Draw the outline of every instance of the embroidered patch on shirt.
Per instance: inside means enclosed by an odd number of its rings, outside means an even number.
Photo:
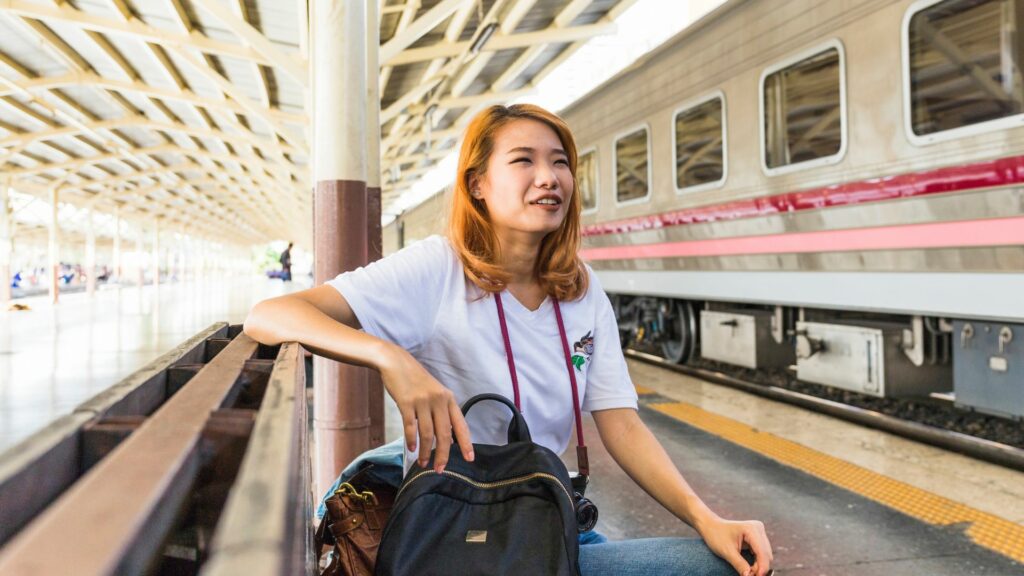
[[[571,358],[573,366],[580,372],[582,372],[582,367],[590,358],[594,350],[594,339],[589,330],[584,336],[574,343],[574,351]]]

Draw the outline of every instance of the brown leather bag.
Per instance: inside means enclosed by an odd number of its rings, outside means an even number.
[[[320,558],[321,576],[373,576],[377,552],[387,518],[393,506],[396,489],[388,485],[371,482],[366,469],[360,471],[326,500],[326,512],[316,531],[316,549]],[[328,552],[332,553],[327,557],[322,557]]]

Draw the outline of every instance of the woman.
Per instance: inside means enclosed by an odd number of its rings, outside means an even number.
[[[573,357],[583,410],[591,412],[604,446],[624,471],[669,511],[698,531],[704,540],[675,538],[606,542],[602,537],[581,539],[598,542],[581,546],[580,567],[583,574],[733,574],[766,576],[773,557],[762,523],[729,521],[718,517],[696,496],[637,413],[637,399],[619,344],[618,328],[609,302],[592,271],[579,259],[581,198],[575,193],[577,152],[572,134],[560,118],[534,105],[491,106],[471,121],[461,149],[447,238],[432,236],[369,266],[342,275],[323,286],[258,303],[245,322],[245,332],[265,345],[297,340],[317,354],[377,369],[402,415],[408,467],[418,446],[419,463],[425,466],[436,443],[435,469],[440,472],[446,466],[453,438],[467,460],[473,460],[472,441],[502,445],[510,416],[504,407],[479,405],[464,420],[458,406],[476,393],[497,392],[512,398],[513,392],[495,300],[501,298],[519,380],[521,408],[536,442],[560,454],[566,449],[573,426],[572,399],[552,299],[557,299],[570,341],[580,344]],[[740,552],[746,547],[757,556],[752,567]]]

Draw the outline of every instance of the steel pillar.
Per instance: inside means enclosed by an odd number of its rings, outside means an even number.
[[[135,265],[136,285],[140,291],[140,293],[144,285],[144,260],[145,256],[144,239],[144,232],[140,226],[136,238],[136,250]]]
[[[155,288],[159,288],[160,278],[160,267],[161,263],[160,258],[160,223],[159,218],[154,218],[153,243],[151,260],[153,264],[153,285]]]
[[[315,0],[310,5],[312,56],[311,60],[313,107],[312,121],[314,141],[313,158],[316,187],[314,197],[314,282],[321,284],[342,272],[354,269],[367,263],[367,0]],[[337,363],[317,356],[314,362],[314,430],[317,454],[314,474],[317,494],[323,494],[342,468],[356,456],[370,447],[367,369]]]
[[[52,205],[49,231],[48,254],[50,276],[49,289],[49,294],[51,302],[55,304],[59,301],[59,269],[60,265],[59,254],[59,225],[58,216],[59,186],[53,186],[51,189],[51,201]]]
[[[115,221],[113,238],[112,275],[120,285],[122,275],[121,237],[120,205],[115,205],[114,217]]]
[[[185,281],[185,257],[186,253],[185,248],[185,236],[183,228],[179,233],[175,243],[176,245],[176,257],[175,266],[177,281],[182,285]]]
[[[9,200],[9,182],[0,182],[0,281],[0,305],[5,306],[11,299],[11,286],[12,274],[11,265],[13,250],[13,233],[12,218]]]
[[[191,243],[189,238],[182,229],[182,234],[179,243],[178,270],[179,282],[183,284],[185,283],[188,277],[190,261],[188,257],[189,253],[188,249]]]
[[[96,243],[94,225],[94,215],[91,206],[87,211],[86,250],[84,271],[86,275],[86,289],[87,293],[90,297],[94,295],[96,287]]]

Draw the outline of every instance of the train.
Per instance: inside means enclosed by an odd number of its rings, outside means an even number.
[[[584,259],[593,267],[616,309],[622,343],[654,346],[671,362],[685,363],[701,358],[752,369],[793,368],[801,380],[877,397],[934,397],[953,401],[960,408],[1015,419],[1024,418],[1024,59],[1024,1],[1010,0],[730,0],[560,112],[575,133],[580,154],[577,176],[584,203]],[[443,229],[446,195],[438,195],[395,219],[384,231],[385,252]]]

